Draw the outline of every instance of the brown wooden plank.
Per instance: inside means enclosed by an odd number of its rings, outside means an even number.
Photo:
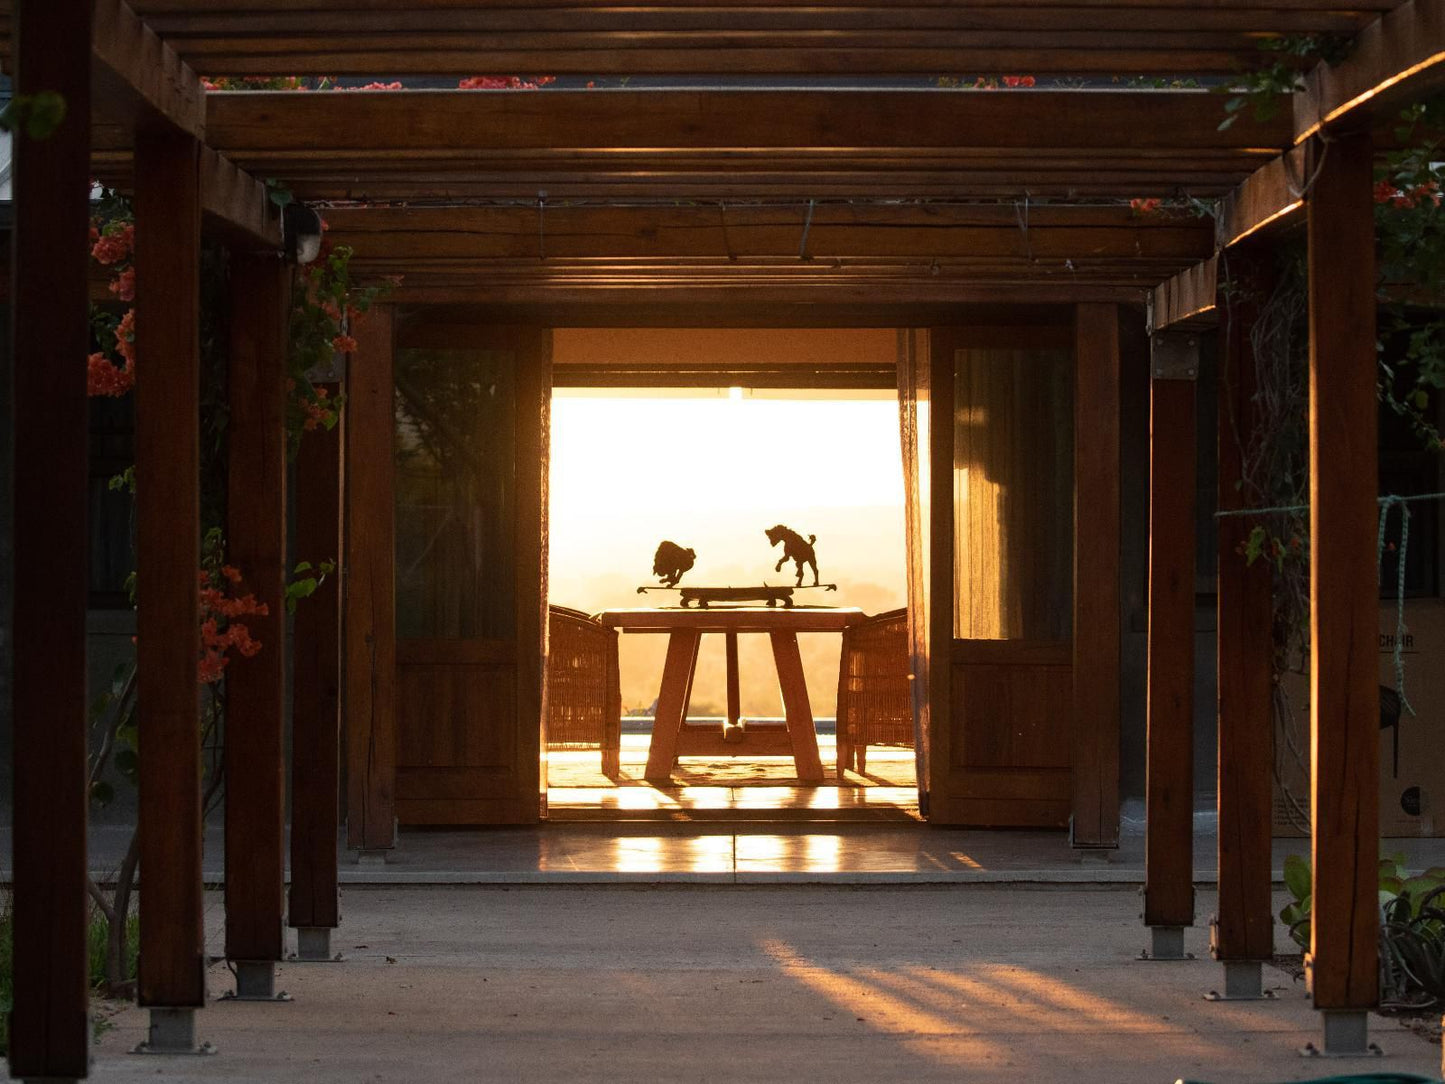
[[[803,667],[798,650],[796,633],[775,630],[770,636],[787,722],[787,728],[799,781],[822,783],[823,771],[818,751],[816,734]]]
[[[291,270],[278,256],[234,254],[231,260],[231,327],[229,369],[228,559],[244,575],[244,584],[269,611],[265,616],[247,616],[245,623],[262,648],[253,658],[233,657],[226,670],[228,724],[225,728],[225,949],[228,960],[276,961],[284,954],[285,777],[284,708],[287,650],[284,591],[287,524],[286,372]]]
[[[1148,639],[1145,924],[1151,926],[1190,926],[1194,918],[1193,863],[1193,759],[1195,506],[1195,377],[1157,371],[1151,385]],[[1184,339],[1183,348],[1194,357],[1197,376],[1198,338],[1187,332],[1155,333],[1155,339]]]
[[[293,669],[291,872],[287,920],[292,927],[334,927],[339,925],[337,850],[340,798],[341,612],[340,575],[326,577],[311,598],[300,601],[293,622]],[[342,522],[344,482],[342,474],[345,409],[337,428],[304,434],[295,461],[295,555],[299,562],[339,561],[343,551]],[[341,392],[341,384],[326,384],[329,397],[335,400]]]
[[[1217,660],[1218,720],[1217,724],[1218,900],[1212,947],[1217,960],[1269,960],[1273,953],[1271,824],[1273,775],[1272,634],[1271,572],[1265,560],[1248,566],[1241,553],[1253,525],[1246,517],[1222,517],[1218,522]],[[1218,506],[1222,511],[1245,507],[1246,496],[1241,486],[1244,451],[1258,422],[1254,351],[1251,337],[1260,301],[1272,287],[1270,253],[1237,251],[1230,256],[1231,278],[1240,285],[1222,306],[1218,439]]]
[[[205,137],[206,95],[195,72],[180,59],[173,48],[158,37],[123,0],[97,0],[94,4],[93,51],[96,91],[94,106],[109,120],[122,122],[128,129],[151,128],[167,123],[201,140]]]
[[[1261,167],[1220,201],[1217,213],[1219,225],[1217,232],[1221,248],[1229,247],[1262,232],[1281,228],[1296,220],[1303,203],[1302,193],[1317,164],[1317,148],[1312,142],[1292,149]]]
[[[609,90],[605,93],[553,89],[533,94],[487,94],[468,92],[310,94],[243,92],[212,95],[207,102],[207,142],[245,169],[253,152],[316,161],[382,150],[398,158],[429,151],[537,154],[540,147],[559,158],[590,147],[616,155],[629,150],[684,149],[851,151],[858,149],[1067,148],[1097,153],[1138,147],[1146,133],[1149,147],[1195,153],[1207,149],[1285,148],[1292,142],[1293,129],[1287,116],[1261,122],[1248,115],[1221,133],[1219,97],[1205,92],[1031,91],[1027,93],[951,94],[902,91]],[[509,70],[500,58],[492,59],[489,70]]]
[[[735,726],[741,718],[740,701],[740,678],[738,660],[738,641],[736,632],[727,632],[725,638],[727,721]]]
[[[1312,905],[1313,998],[1316,1009],[1369,1009],[1378,1001],[1378,658],[1376,366],[1372,143],[1368,134],[1342,137],[1333,143],[1309,201],[1311,573]]]
[[[463,640],[436,638],[409,638],[396,642],[396,657],[398,665],[471,666],[510,668],[515,665],[518,653],[517,644],[509,640],[487,640],[481,639]]]
[[[1378,118],[1391,119],[1405,103],[1422,100],[1445,84],[1445,10],[1429,0],[1408,0],[1362,29],[1347,57],[1335,65],[1321,63],[1307,76],[1305,89],[1294,96],[1294,118],[1299,142],[1322,129],[1359,128]]]
[[[394,619],[394,521],[393,314],[389,305],[374,306],[352,333],[358,344],[349,361],[345,468],[347,481],[344,607],[348,793],[347,840],[350,847],[368,850],[394,847],[394,799],[396,760],[396,649]]]
[[[160,1007],[202,1007],[205,1001],[200,751],[200,732],[197,707],[199,521],[199,317],[200,233],[199,145],[191,136],[159,131],[138,141],[137,154],[144,180],[135,196],[136,348],[138,377],[135,391],[137,558],[137,700],[140,766],[138,820],[140,864],[145,880],[145,901],[140,914],[139,1004]]]
[[[1120,384],[1118,309],[1112,305],[1080,304],[1076,311],[1074,642],[1073,701],[1073,844],[1088,847],[1112,847],[1118,844],[1119,822],[1118,788],[1120,625],[1119,595],[1120,509]]]
[[[86,357],[90,350],[87,299],[91,72],[89,0],[64,0],[54,4],[27,4],[14,16],[19,66],[12,70],[17,96],[56,91],[67,100],[67,117],[46,139],[32,140],[19,130],[14,135],[15,158],[11,338],[6,378],[13,378],[9,418],[14,444],[3,456],[13,487],[13,577],[5,577],[12,600],[13,815],[12,900],[13,1003],[9,1033],[9,1072],[26,1079],[86,1077],[90,1047],[87,870],[87,679],[86,650],[89,406],[86,390]]]
[[[282,246],[280,210],[271,202],[265,184],[236,167],[229,159],[206,147],[202,149],[201,170],[202,208],[208,235],[218,237],[234,249],[258,249],[278,252]]]
[[[1218,286],[1218,257],[1212,257],[1180,273],[1154,290],[1151,314],[1152,330],[1162,331],[1181,324],[1212,323],[1215,317]]]

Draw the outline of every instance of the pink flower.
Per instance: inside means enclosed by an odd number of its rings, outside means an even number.
[[[111,280],[109,287],[110,291],[123,301],[133,301],[135,296],[135,268],[127,267]]]

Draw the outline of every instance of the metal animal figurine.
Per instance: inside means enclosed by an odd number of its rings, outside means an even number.
[[[805,540],[797,533],[783,525],[779,524],[765,530],[771,546],[776,546],[779,542],[783,542],[783,555],[775,566],[775,571],[780,571],[785,563],[791,559],[795,562],[797,577],[797,586],[803,586],[804,565],[811,566],[814,576],[814,586],[819,586],[819,573],[813,544],[816,540],[816,535],[811,535]]]
[[[693,568],[696,555],[694,550],[690,548],[685,549],[672,541],[664,540],[659,544],[654,557],[653,574],[658,577],[665,587],[674,587],[688,570]]]

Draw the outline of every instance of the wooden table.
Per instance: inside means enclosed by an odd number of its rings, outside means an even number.
[[[792,755],[800,781],[821,783],[824,777],[797,639],[797,633],[837,632],[864,619],[863,611],[852,608],[738,607],[624,609],[604,611],[598,616],[603,624],[630,633],[666,633],[670,636],[644,778],[653,783],[668,783],[679,755]],[[747,725],[740,724],[737,637],[741,633],[765,633],[770,636],[784,704],[785,726]],[[722,729],[684,726],[702,634],[723,633],[726,637],[728,718]]]

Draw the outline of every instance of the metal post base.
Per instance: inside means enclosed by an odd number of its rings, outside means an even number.
[[[338,952],[333,955],[331,948],[331,939],[332,927],[296,927],[297,935],[297,952],[288,958],[297,962],[341,962],[344,956]]]
[[[1324,1043],[1323,1048],[1316,1047],[1314,1043],[1308,1043],[1300,1050],[1301,1056],[1336,1058],[1365,1058],[1382,1056],[1382,1051],[1378,1045],[1368,1040],[1368,1012],[1363,1010],[1321,1010]]]
[[[1263,988],[1262,973],[1262,964],[1257,961],[1245,961],[1227,960],[1222,961],[1225,979],[1223,992],[1211,991],[1205,995],[1205,1000],[1216,1001],[1259,1000],[1273,1000],[1276,996],[1273,991],[1268,991]]]
[[[356,865],[365,868],[382,868],[386,865],[388,850],[384,849],[359,849],[356,854]]]
[[[131,1051],[136,1054],[175,1055],[211,1055],[216,1053],[216,1048],[210,1043],[196,1044],[195,1008],[164,1008],[154,1007],[149,1010],[148,1038]]]
[[[275,986],[274,961],[233,961],[236,978],[236,992],[222,994],[220,1000],[282,1002],[292,1001],[291,997],[283,991],[277,993]]]
[[[1140,953],[1138,959],[1144,961],[1186,961],[1196,959],[1193,955],[1184,951],[1184,928],[1180,926],[1153,926],[1149,928],[1151,933],[1151,948]]]

